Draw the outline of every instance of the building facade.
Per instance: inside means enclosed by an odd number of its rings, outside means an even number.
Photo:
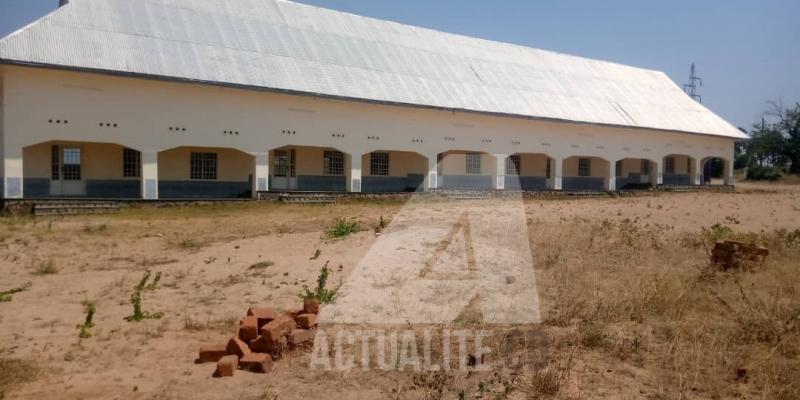
[[[615,190],[653,185],[703,185],[703,164],[712,158],[724,161],[724,182],[731,185],[734,142],[745,136],[688,96],[661,73],[514,46],[457,36],[282,1],[238,0],[235,7],[210,1],[164,0],[131,4],[118,0],[72,0],[50,15],[0,41],[0,162],[3,198],[79,197],[160,199],[253,197],[259,191],[317,191],[398,192],[450,188],[517,190]],[[186,45],[168,18],[153,18],[155,11],[166,17],[173,14],[201,26],[216,26],[218,36],[201,37]],[[306,53],[285,55],[259,46],[271,35],[297,35],[291,45]],[[458,53],[423,48],[419,38],[447,38],[469,49]],[[364,33],[350,37],[325,24],[333,17],[364,25]],[[467,59],[474,76],[455,76],[465,65],[438,67],[420,58]],[[278,68],[283,80],[273,82],[269,61],[288,59],[293,57],[296,72]],[[525,73],[545,75],[559,68],[558,60],[572,73],[552,76],[540,86]],[[486,64],[497,48],[510,53],[508,62],[499,66]],[[427,68],[399,73],[404,57]],[[548,69],[510,71],[508,66],[532,67],[547,61]],[[583,78],[588,95],[565,84]],[[370,71],[371,82],[360,82],[353,74]],[[263,23],[291,31],[260,31]],[[404,28],[416,32],[416,39],[403,39]],[[314,62],[318,70],[304,70],[302,62]],[[134,42],[145,32],[152,42]],[[344,51],[338,55],[325,54],[338,46]],[[372,58],[354,51],[360,44]],[[378,37],[383,32],[393,32],[394,37]],[[389,58],[399,65],[380,64]],[[355,80],[343,85],[343,75]],[[577,65],[591,68],[576,72]],[[506,69],[506,75],[491,72]]]

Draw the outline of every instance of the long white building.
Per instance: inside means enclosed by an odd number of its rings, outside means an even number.
[[[84,197],[157,199],[246,197],[267,190],[393,192],[442,188],[610,190],[647,185],[696,185],[704,182],[702,171],[706,159],[723,159],[726,183],[732,183],[733,143],[746,137],[737,129],[688,96],[662,72],[462,36],[278,0],[70,0],[54,12],[0,40],[0,173],[4,198]]]

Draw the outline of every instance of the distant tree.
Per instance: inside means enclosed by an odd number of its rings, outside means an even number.
[[[754,125],[750,132],[751,140],[737,144],[735,151],[736,157],[735,164],[738,169],[747,166],[774,167],[787,170],[792,173],[800,173],[800,103],[796,103],[793,108],[784,108],[780,100],[778,102],[769,102],[771,110],[764,114],[772,122],[767,122],[763,117],[760,123]]]

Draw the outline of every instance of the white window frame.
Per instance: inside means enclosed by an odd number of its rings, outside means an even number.
[[[482,153],[466,153],[465,160],[465,170],[466,174],[477,175],[481,174],[481,159]]]

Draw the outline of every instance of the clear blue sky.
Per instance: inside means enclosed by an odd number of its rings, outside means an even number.
[[[306,3],[353,13],[482,38],[507,42],[664,71],[679,84],[686,83],[690,64],[695,62],[705,85],[700,91],[705,105],[737,126],[749,128],[768,107],[765,101],[781,99],[787,107],[800,99],[800,0],[681,0],[659,1],[631,0],[482,0],[301,0]],[[56,8],[58,0],[0,0],[0,36],[4,36]]]

